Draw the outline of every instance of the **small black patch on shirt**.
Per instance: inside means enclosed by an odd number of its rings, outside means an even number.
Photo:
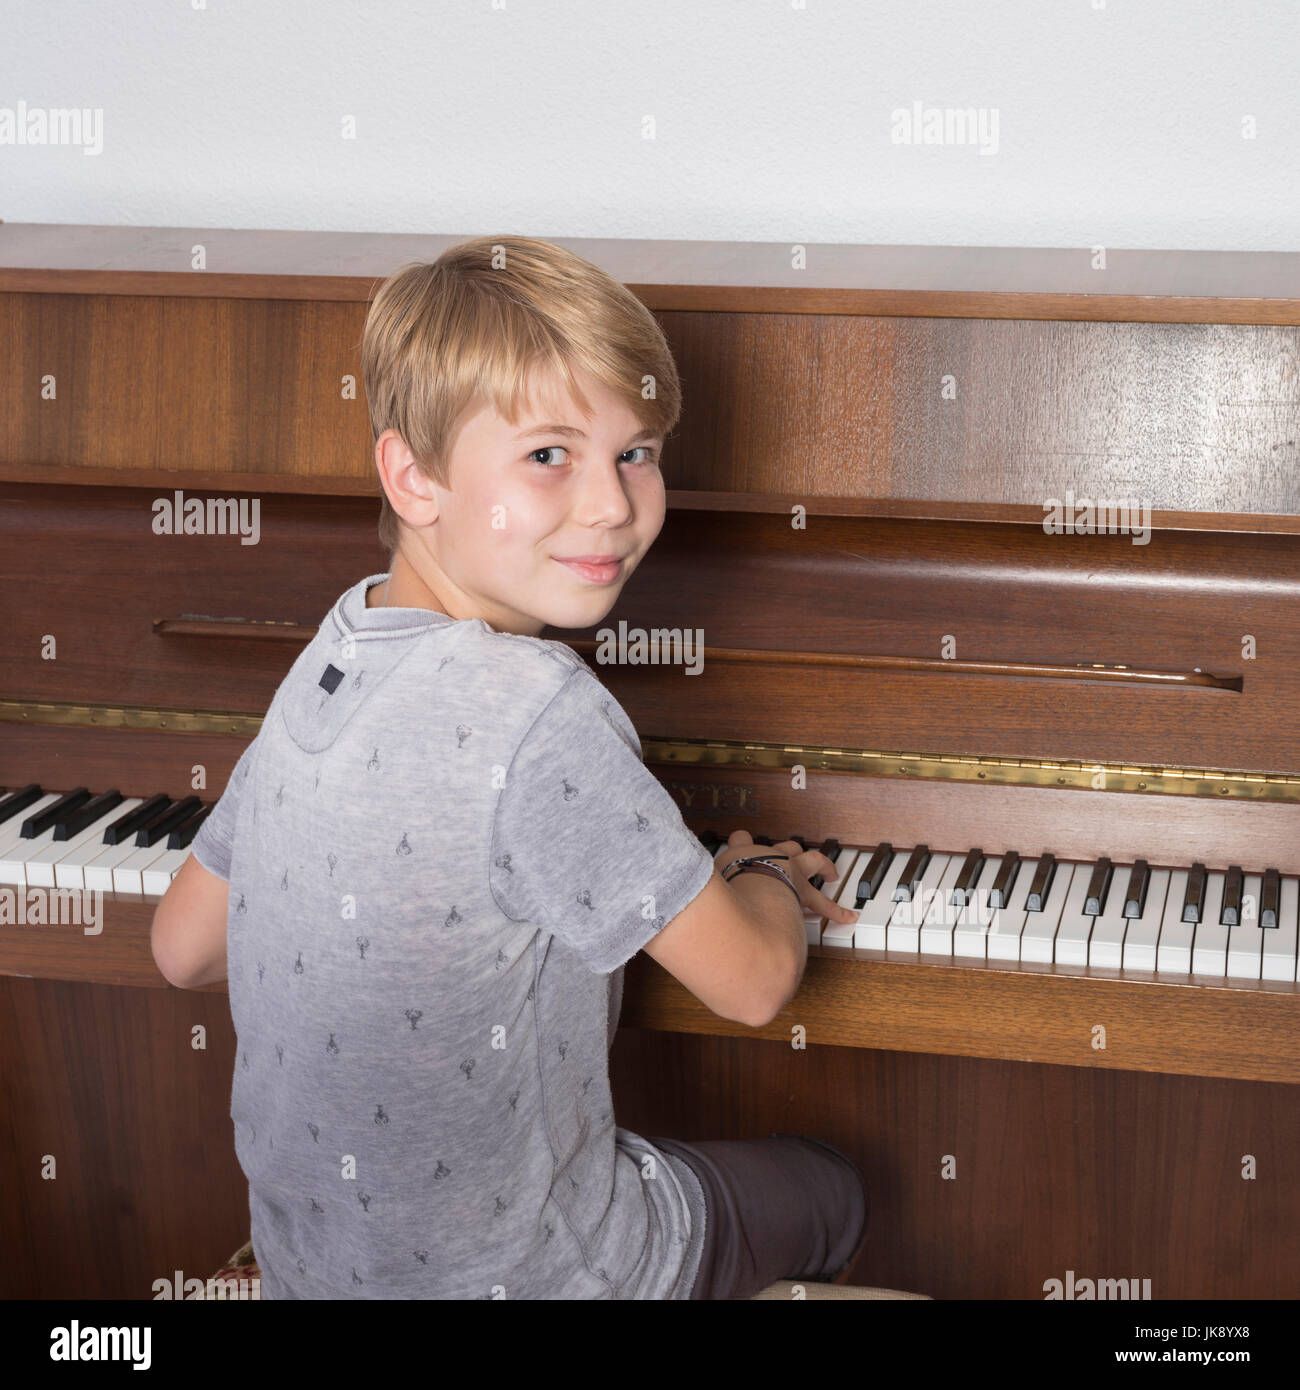
[[[343,679],[344,673],[332,664],[327,665],[318,683],[321,688],[332,694]]]

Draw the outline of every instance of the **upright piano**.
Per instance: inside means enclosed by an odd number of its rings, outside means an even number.
[[[760,1030],[717,1018],[644,955],[629,964],[611,1070],[621,1126],[693,1140],[804,1131],[852,1152],[871,1182],[870,1236],[856,1278],[945,1298],[1043,1298],[1054,1281],[1148,1281],[1154,1299],[1300,1297],[1300,620],[1300,254],[743,244],[559,239],[630,286],[660,318],[684,380],[685,414],[664,455],[670,511],[660,538],[603,626],[662,637],[667,658],[597,665],[597,631],[565,634],[633,717],[646,761],[711,848],[735,829],[824,849],[840,871],[824,890],[858,912],[853,926],[808,918],[808,971],[790,1006]],[[247,1236],[247,1200],[227,1117],[234,1040],[223,988],[171,990],[149,955],[151,911],[292,661],[342,589],[385,566],[357,347],[369,297],[398,265],[433,258],[461,237],[0,225],[0,565],[5,623],[0,735],[0,1201],[8,1243],[0,1296],[144,1296],[177,1268],[202,1278]],[[99,887],[97,922],[35,920],[55,898]],[[688,634],[704,642],[698,674],[672,655]],[[230,523],[186,530],[191,511]],[[132,835],[104,839],[129,814]]]

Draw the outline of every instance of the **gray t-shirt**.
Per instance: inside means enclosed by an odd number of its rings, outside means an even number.
[[[276,692],[263,724],[191,846],[203,867],[229,881],[228,982],[237,1046],[231,1109],[237,1155],[250,1184],[251,1235],[266,1298],[687,1299],[698,1267],[705,1223],[704,1195],[688,1166],[614,1123],[607,1063],[622,1000],[622,965],[706,886],[714,863],[642,760],[639,740],[626,714],[586,665],[561,643],[497,632],[485,622],[410,608],[365,608],[365,593],[382,573],[345,591]]]

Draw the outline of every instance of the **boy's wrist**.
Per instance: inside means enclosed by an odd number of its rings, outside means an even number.
[[[780,922],[791,920],[797,922],[802,933],[803,913],[802,903],[786,883],[767,874],[746,868],[723,880],[737,892],[744,903],[766,919]]]

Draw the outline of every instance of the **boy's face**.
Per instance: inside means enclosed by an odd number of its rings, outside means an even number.
[[[489,406],[469,418],[457,436],[450,462],[450,491],[429,480],[434,522],[414,529],[415,563],[425,582],[454,618],[481,617],[497,630],[535,636],[546,626],[579,630],[601,622],[660,531],[665,517],[665,489],[658,462],[663,437],[649,434],[620,398],[585,373],[578,381],[594,413],[589,417],[556,385],[541,381],[513,426]],[[583,566],[597,558],[607,563]]]

